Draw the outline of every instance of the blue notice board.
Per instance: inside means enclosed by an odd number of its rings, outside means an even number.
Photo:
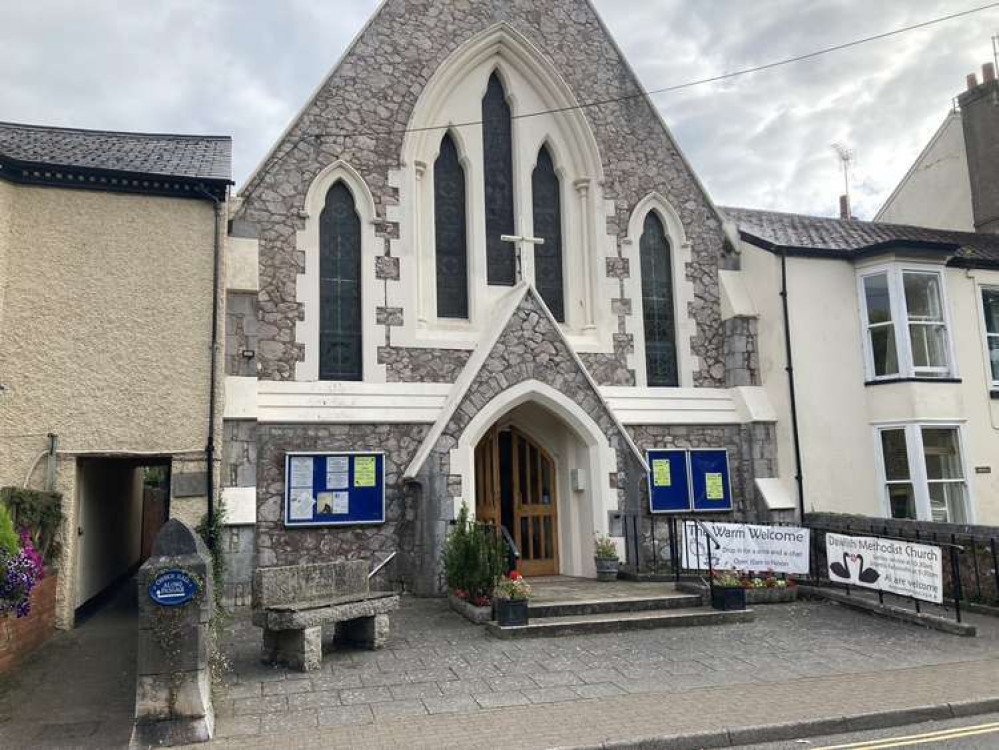
[[[651,450],[646,453],[647,462],[649,467],[648,482],[651,514],[689,512],[691,508],[691,498],[687,454],[686,450]]]
[[[286,455],[284,521],[286,527],[335,526],[378,524],[385,523],[384,454],[379,452],[349,453],[290,453]]]
[[[692,502],[694,512],[703,512],[732,511],[733,505],[727,449],[715,450],[691,450],[689,454]]]

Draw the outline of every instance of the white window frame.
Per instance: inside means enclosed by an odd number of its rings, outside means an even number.
[[[990,339],[994,338],[999,339],[999,333],[989,333],[987,320],[985,315],[984,296],[986,292],[993,292],[999,294],[999,285],[991,284],[982,284],[978,286],[978,303],[980,315],[982,336],[982,340],[984,348],[984,357],[987,379],[992,390],[999,390],[999,380],[995,376],[992,369],[991,352],[989,345]]]
[[[868,382],[889,381],[903,379],[924,379],[928,381],[957,378],[957,365],[954,351],[950,311],[944,270],[936,265],[890,263],[868,267],[858,272],[858,291],[866,372]],[[906,274],[935,275],[938,281],[942,311],[947,363],[946,367],[916,367],[913,360],[912,341],[907,303],[905,298],[904,279]],[[898,374],[876,376],[865,285],[865,279],[879,275],[887,275],[891,317],[894,329]],[[917,320],[914,325],[921,324]]]
[[[930,484],[953,483],[964,483],[964,523],[975,524],[975,519],[971,477],[968,470],[967,448],[964,424],[956,421],[919,421],[886,423],[874,425],[875,456],[881,497],[881,510],[884,518],[892,518],[890,499],[888,488],[889,484],[911,483],[913,487],[917,521],[933,521],[929,488]],[[922,430],[933,429],[956,429],[962,476],[961,480],[930,480],[927,473]],[[888,481],[883,453],[882,431],[904,430],[909,467],[909,482]]]

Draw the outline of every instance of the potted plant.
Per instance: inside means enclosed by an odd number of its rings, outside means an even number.
[[[594,545],[595,561],[598,581],[609,582],[617,580],[620,563],[616,545],[611,537],[607,535],[596,535]]]
[[[497,623],[501,626],[526,626],[529,620],[528,603],[532,593],[531,587],[518,571],[511,571],[509,575],[501,578],[496,587],[494,597]]]
[[[713,608],[722,611],[746,610],[746,590],[742,578],[734,571],[714,571],[712,578],[711,595]]]

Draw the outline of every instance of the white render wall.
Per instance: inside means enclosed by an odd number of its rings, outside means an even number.
[[[866,386],[856,266],[850,261],[792,257],[788,259],[789,300],[805,494],[806,510],[884,516],[874,425],[891,422],[941,421],[961,424],[973,520],[980,524],[999,525],[999,400],[992,399],[980,304],[980,286],[999,285],[999,271],[969,271],[946,268],[945,280],[960,383],[903,382]],[[784,327],[780,296],[780,257],[742,242],[742,269],[760,316],[759,335],[761,375],[769,400],[778,413],[778,459],[782,486],[795,493],[789,395],[785,367]],[[988,468],[990,473],[976,473],[976,467]]]
[[[961,116],[960,112],[951,112],[876,216],[875,221],[900,224],[906,224],[941,229],[974,232],[970,181]]]

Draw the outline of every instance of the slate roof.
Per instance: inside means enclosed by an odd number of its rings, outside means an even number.
[[[61,128],[0,122],[0,157],[41,166],[94,169],[130,174],[195,179],[208,181],[231,182],[231,139],[227,136],[205,136],[137,133]]]
[[[773,251],[785,250],[790,254],[849,259],[897,247],[907,247],[953,255],[952,264],[999,265],[999,234],[960,232],[886,223],[838,219],[744,208],[720,207],[722,214],[736,223],[743,239]]]

